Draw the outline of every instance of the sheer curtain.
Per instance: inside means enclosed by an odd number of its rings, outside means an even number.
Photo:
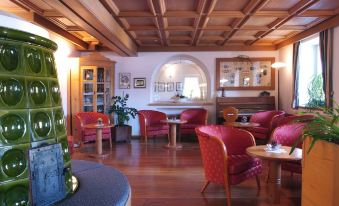
[[[333,71],[332,67],[333,47],[333,29],[329,29],[327,30],[321,31],[319,35],[320,55],[322,66],[323,86],[325,97],[325,102],[326,106],[332,107],[333,105]]]
[[[298,86],[299,77],[298,74],[298,68],[299,64],[298,61],[299,51],[300,41],[293,43],[293,63],[292,67],[293,77],[294,86],[293,90],[292,107],[292,108],[297,109],[299,106]]]

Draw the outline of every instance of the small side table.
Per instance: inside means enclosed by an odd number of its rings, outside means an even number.
[[[261,145],[259,146],[254,146],[247,148],[247,152],[250,156],[257,157],[261,159],[264,159],[269,161],[269,178],[268,182],[269,192],[269,197],[271,201],[271,202],[276,203],[274,204],[280,203],[280,198],[281,178],[281,162],[284,161],[297,161],[302,159],[302,150],[298,148],[297,147],[291,155],[289,155],[291,148],[291,147],[284,146],[280,147],[286,151],[285,153],[279,153],[269,152],[265,151],[266,145]]]
[[[103,154],[102,147],[102,130],[105,128],[110,128],[114,126],[115,125],[107,124],[101,124],[93,123],[95,124],[90,124],[84,125],[84,128],[92,129],[96,129],[96,154],[93,156],[97,157],[102,158],[107,156],[109,154]],[[111,145],[110,145],[111,147],[113,146]]]
[[[260,124],[251,122],[244,122],[246,123],[240,122],[224,122],[225,127],[226,126],[230,126],[240,128],[251,128],[260,126]]]
[[[173,149],[177,149],[182,148],[182,145],[176,144],[176,139],[177,135],[176,133],[177,129],[177,125],[183,124],[188,122],[186,120],[174,119],[176,120],[168,119],[166,120],[161,120],[161,122],[166,123],[168,123],[170,126],[170,135],[169,144],[165,146],[166,148]]]

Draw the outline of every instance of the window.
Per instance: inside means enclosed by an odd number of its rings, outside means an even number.
[[[318,35],[300,42],[299,50],[299,54],[297,58],[296,85],[297,91],[296,89],[297,107],[305,107],[312,108],[325,105],[325,98],[323,86],[322,66],[320,56],[319,37]]]
[[[164,64],[155,75],[152,81],[152,101],[155,102],[169,101],[174,102],[194,102],[203,101],[207,100],[207,80],[206,75],[202,68],[192,59],[179,56],[180,57],[175,57]]]
[[[184,84],[183,95],[189,98],[190,99],[200,99],[201,97],[201,95],[199,83],[199,78],[197,77],[185,77],[184,80]]]

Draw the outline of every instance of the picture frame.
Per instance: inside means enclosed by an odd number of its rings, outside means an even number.
[[[240,57],[228,58],[216,58],[216,90],[275,90],[275,69],[270,66],[275,62],[275,57],[270,57],[252,58],[245,56],[238,56]]]
[[[119,89],[130,89],[131,77],[131,73],[119,73]]]
[[[174,91],[174,82],[168,82],[167,85],[167,92],[171,92]]]
[[[181,82],[176,82],[176,91],[182,91],[183,89],[183,83]]]
[[[165,83],[163,82],[158,82],[158,92],[165,92]]]
[[[133,79],[134,81],[134,88],[146,88],[146,78],[135,78]]]

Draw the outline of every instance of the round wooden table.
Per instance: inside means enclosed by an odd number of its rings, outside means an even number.
[[[176,133],[177,129],[177,125],[183,124],[188,122],[186,120],[174,119],[170,119],[166,120],[161,120],[161,122],[166,123],[168,123],[170,126],[170,135],[169,144],[164,147],[171,149],[175,149],[182,148],[182,145],[176,144],[176,139],[177,135]]]
[[[297,147],[291,155],[289,155],[289,153],[291,149],[292,148],[287,146],[283,146],[280,148],[286,152],[279,153],[272,151],[266,151],[264,150],[268,147],[265,145],[261,145],[259,146],[254,146],[247,148],[247,153],[251,156],[260,158],[269,161],[269,178],[268,182],[269,192],[269,197],[271,201],[271,202],[276,203],[274,204],[280,203],[280,199],[281,177],[281,162],[284,161],[297,161],[302,159],[302,150],[298,148]]]
[[[245,123],[241,122],[224,122],[225,127],[226,126],[230,126],[240,128],[249,128],[256,127],[260,126],[260,124],[251,122],[243,122]]]
[[[105,128],[110,128],[115,126],[111,124],[103,124],[93,123],[95,124],[90,124],[84,125],[84,128],[91,129],[96,129],[96,154],[94,155],[91,154],[91,156],[100,157],[100,158],[105,157],[109,154],[104,154],[102,150],[102,130]]]

